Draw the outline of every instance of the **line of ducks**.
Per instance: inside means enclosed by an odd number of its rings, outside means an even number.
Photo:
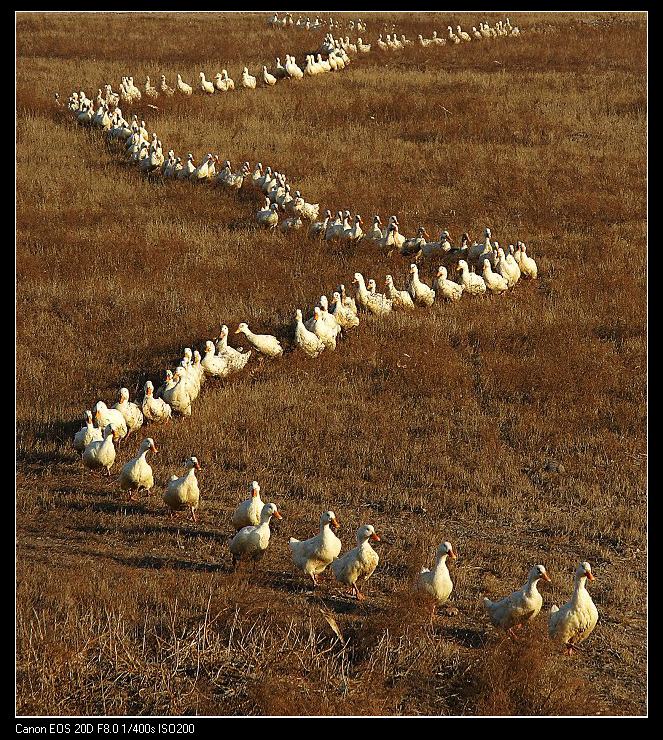
[[[300,15],[296,21],[294,21],[291,13],[287,13],[280,19],[276,11],[273,16],[269,16],[267,20],[267,26],[278,29],[292,29],[319,30],[326,27],[330,30],[339,29],[342,27],[339,22],[330,17],[327,23],[323,22],[317,15],[313,22],[309,17],[304,18]],[[346,27],[350,31],[356,30],[360,32],[366,31],[366,25],[360,18],[357,21],[351,20],[347,22]]]
[[[338,530],[339,524],[334,511],[328,510],[321,515],[318,534],[303,541],[291,537],[288,542],[293,565],[312,580],[313,589],[319,584],[321,575],[329,565],[337,581],[349,587],[357,600],[366,598],[360,588],[374,574],[380,559],[370,543],[381,540],[372,524],[364,524],[356,532],[356,547],[341,555],[342,543],[333,530]],[[234,567],[241,561],[258,561],[263,557],[270,543],[272,518],[283,519],[276,504],[262,502],[259,482],[251,481],[249,498],[241,502],[232,513],[232,523],[236,531],[228,545]],[[110,410],[100,401],[95,408],[95,419],[106,425],[102,439],[99,428],[92,426],[92,412],[86,412],[87,424],[75,435],[74,446],[83,450],[83,461],[89,467],[111,466],[115,458],[114,440],[119,440],[119,430],[135,422],[140,411],[136,405],[128,403],[128,390],[121,389],[119,402]],[[594,580],[590,564],[583,561],[576,570],[573,595],[562,607],[552,606],[548,618],[548,628],[551,638],[563,644],[569,656],[593,630],[598,620],[598,612],[585,586],[587,579]],[[498,601],[483,598],[483,605],[492,624],[515,637],[514,631],[538,616],[544,601],[536,585],[541,579],[551,582],[544,565],[534,565],[524,586]],[[433,569],[422,568],[416,581],[417,591],[431,601],[431,625],[437,608],[448,601],[454,586],[447,565],[447,558],[456,559],[457,555],[449,541],[439,545]],[[202,469],[197,458],[192,456],[185,461],[185,472],[182,476],[170,475],[162,498],[173,516],[177,511],[190,510],[195,523],[201,493],[195,471]],[[119,483],[121,490],[149,492],[154,485],[153,470],[146,458],[148,452],[158,452],[153,438],[149,437],[142,440],[137,456],[128,461],[121,469]]]

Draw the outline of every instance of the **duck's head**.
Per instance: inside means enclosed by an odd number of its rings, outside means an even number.
[[[453,548],[452,544],[448,541],[444,541],[439,547],[437,552],[438,558],[447,555],[452,559],[456,559],[457,555]]]
[[[127,401],[129,398],[129,392],[127,388],[123,387],[119,390],[119,398],[120,402]]]
[[[368,540],[374,541],[380,541],[380,538],[377,534],[373,526],[373,525],[368,524],[360,526],[356,532],[356,539],[359,545]]]
[[[390,286],[394,285],[393,284],[393,279],[392,275],[388,274],[387,274],[385,278],[385,285]]]
[[[417,274],[418,272],[418,268],[416,264],[415,263],[411,263],[410,265],[409,272],[412,274]]]
[[[552,582],[547,572],[545,567],[539,564],[532,567],[529,574],[529,580],[533,582],[537,580],[542,579],[548,582]]]
[[[296,321],[302,321],[303,315],[301,309],[297,308],[299,309],[296,309],[295,316]]]
[[[241,333],[245,333],[249,328],[247,323],[243,322],[238,325],[237,331],[236,329],[235,334]]]
[[[200,470],[201,468],[200,464],[196,456],[190,456],[185,463],[185,467],[188,469],[193,469]]]
[[[593,575],[590,563],[586,561],[582,561],[578,566],[576,570],[576,578],[581,578],[585,577],[591,581],[595,580],[595,576]]]
[[[154,386],[152,382],[148,380],[145,384],[144,389],[145,395],[148,396],[152,395],[154,390]]]
[[[321,528],[327,525],[331,525],[335,530],[338,530],[340,526],[334,513],[334,512],[330,510],[323,513],[320,520]]]
[[[442,266],[439,266],[436,275],[438,278],[442,278],[443,280],[447,278],[447,271],[446,267]]]
[[[252,497],[256,497],[259,496],[260,492],[260,486],[258,482],[254,480],[249,485],[250,492]]]
[[[273,517],[278,520],[280,520],[283,518],[278,509],[276,503],[268,503],[263,506],[261,513],[261,522],[269,521],[269,519]]]
[[[211,340],[207,340],[205,346],[205,350],[206,354],[216,351],[213,343]]]

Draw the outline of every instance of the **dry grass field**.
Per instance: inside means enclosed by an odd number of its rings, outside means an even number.
[[[85,470],[71,443],[84,411],[100,399],[112,404],[121,385],[142,398],[142,385],[178,363],[184,346],[200,348],[224,323],[276,334],[290,350],[295,307],[309,314],[319,297],[359,271],[382,282],[387,272],[404,284],[408,262],[364,244],[350,248],[257,230],[258,195],[142,178],[99,133],[79,126],[52,102],[82,88],[91,96],[108,80],[116,90],[122,75],[196,79],[227,68],[232,77],[317,48],[325,33],[268,31],[265,14],[17,14],[17,248],[16,713],[23,715],[371,715],[636,715],[646,713],[646,17],[642,14],[515,14],[522,38],[392,53],[373,51],[342,72],[225,95],[159,98],[157,112],[140,103],[123,111],[144,118],[167,150],[271,164],[322,208],[398,217],[407,236],[422,223],[434,237],[445,227],[457,244],[463,230],[480,239],[487,225],[501,244],[524,240],[539,266],[539,280],[520,283],[505,296],[463,300],[383,321],[368,318],[333,352],[312,360],[289,350],[280,362],[250,363],[250,372],[206,384],[189,418],[149,429],[160,450],[153,458],[157,487],[130,504],[116,486],[119,469],[137,451],[142,432],[120,449],[111,480]],[[597,628],[577,655],[568,658],[548,640],[543,612],[518,642],[505,639],[487,623],[480,597],[500,597],[522,584],[532,563],[545,563],[553,582],[542,586],[545,610],[568,599],[577,562],[589,559],[597,579],[589,588],[601,615]],[[344,549],[354,546],[355,528],[371,522],[381,536],[380,564],[359,604],[326,574],[315,594],[290,561],[287,538],[313,536],[321,511],[332,508],[339,518]],[[226,539],[232,534],[230,514],[254,478],[283,514],[260,566],[232,571]],[[440,613],[430,627],[425,604],[411,594],[412,578],[447,538],[460,553],[452,568],[454,614]],[[169,518],[161,498],[165,482],[191,453],[202,462],[200,522]],[[375,42],[385,20],[410,38],[459,23],[469,29],[484,17],[440,14],[404,16],[370,13],[365,41]],[[423,261],[421,275],[430,283],[437,265]],[[564,473],[549,472],[549,461],[562,463]]]

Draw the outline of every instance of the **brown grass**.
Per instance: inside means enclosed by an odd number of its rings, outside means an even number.
[[[199,68],[209,77],[225,66],[236,79],[242,68],[316,47],[323,34],[285,36],[264,27],[264,15],[17,14],[17,714],[644,714],[646,559],[645,457],[646,277],[646,28],[643,14],[522,14],[514,21],[527,31],[520,40],[390,55],[373,53],[341,73],[236,95],[159,102],[159,112],[136,108],[169,149],[273,165],[321,207],[398,216],[404,231],[479,235],[487,224],[501,244],[523,238],[539,265],[540,279],[497,299],[469,300],[381,323],[367,319],[337,352],[311,362],[295,354],[224,383],[206,384],[190,419],[152,430],[160,450],[153,463],[159,485],[152,496],[127,505],[114,483],[83,471],[70,442],[85,408],[127,386],[132,393],[176,363],[184,346],[200,347],[225,322],[232,330],[240,320],[288,340],[292,316],[358,270],[381,281],[389,271],[400,285],[407,263],[380,256],[365,244],[349,251],[256,230],[254,197],[144,180],[98,137],[55,112],[51,96],[83,87],[88,93],[126,73],[195,80]],[[501,641],[486,624],[479,598],[501,596],[522,583],[531,563],[544,562],[554,581],[544,592],[545,608],[568,597],[576,563],[589,559],[598,577],[591,590],[602,618],[581,655],[569,660],[548,645],[542,616],[521,644]],[[382,537],[379,567],[367,588],[368,602],[357,605],[328,581],[314,597],[290,563],[286,538],[311,536],[323,509],[334,508],[346,547],[361,523],[372,522]],[[259,568],[232,575],[226,546],[231,512],[254,477],[285,515]],[[455,617],[439,616],[432,629],[407,584],[445,538],[461,552],[453,571]],[[190,453],[201,460],[201,522],[173,521],[164,516],[160,487]],[[371,16],[365,40],[374,41],[385,17],[410,37],[480,20],[472,15]],[[116,469],[135,453],[139,438],[121,448]],[[338,639],[319,609],[332,613],[344,638]],[[546,472],[549,459],[564,463],[564,475]],[[422,276],[429,281],[436,265],[423,264]]]

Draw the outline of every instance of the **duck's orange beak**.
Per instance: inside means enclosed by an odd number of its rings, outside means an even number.
[[[590,570],[586,574],[588,579],[591,581],[595,581],[595,577]]]
[[[335,529],[339,529],[340,526],[336,518],[335,518],[331,520],[331,523]]]
[[[378,533],[373,533],[370,535],[370,539],[374,541],[380,541],[380,537],[376,534]]]
[[[544,573],[542,576],[543,579],[548,582],[551,582],[551,580],[547,573]]]
[[[282,516],[278,511],[275,511],[273,515],[276,519],[281,520],[282,520],[283,517]]]

